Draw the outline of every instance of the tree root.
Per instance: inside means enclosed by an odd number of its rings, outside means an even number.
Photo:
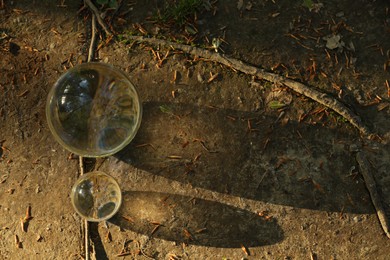
[[[294,91],[307,97],[333,110],[347,120],[362,133],[361,134],[369,138],[373,137],[373,133],[368,128],[362,121],[359,116],[354,113],[343,104],[343,103],[331,96],[309,87],[299,82],[287,78],[280,75],[268,72],[264,70],[248,64],[240,60],[234,58],[230,58],[225,55],[200,48],[168,41],[154,38],[148,38],[141,36],[128,36],[128,39],[142,43],[147,43],[153,45],[161,45],[180,50],[192,55],[201,57],[219,63],[246,74],[252,75],[260,79],[266,80],[275,84],[284,85],[288,87]]]
[[[84,2],[90,9],[96,17],[97,21],[101,27],[102,27],[105,32],[107,36],[111,36],[112,34],[112,33],[109,28],[103,20],[100,15],[99,11],[96,7],[92,2],[91,0],[84,0]]]

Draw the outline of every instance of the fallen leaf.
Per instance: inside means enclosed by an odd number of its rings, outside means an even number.
[[[310,9],[309,7],[309,11],[312,12],[312,11],[316,13],[317,13],[321,10],[320,9],[324,7],[325,6],[321,3],[313,3],[311,7]]]
[[[251,2],[248,2],[246,5],[245,9],[249,11],[251,10],[253,5],[252,4]]]
[[[292,95],[290,92],[281,90],[273,90],[266,96],[265,101],[269,108],[274,109],[279,109],[289,105],[292,101]]]
[[[244,2],[243,4],[243,0],[238,0],[237,5],[237,9],[240,10],[242,9]]]
[[[165,113],[170,114],[172,113],[172,109],[167,105],[162,105],[159,107],[161,112]]]
[[[268,106],[272,109],[279,109],[285,107],[285,104],[282,103],[278,101],[270,101],[268,104]]]
[[[302,6],[303,5],[305,7],[306,7],[310,10],[311,9],[313,5],[313,1],[311,0],[303,0]]]
[[[203,83],[204,83],[204,80],[203,76],[199,73],[198,72],[197,77],[198,82]]]
[[[333,50],[334,49],[340,48],[342,49],[345,45],[346,44],[342,41],[341,40],[342,37],[341,36],[337,34],[338,35],[331,35],[323,37],[323,41],[324,39],[326,42],[326,48]]]

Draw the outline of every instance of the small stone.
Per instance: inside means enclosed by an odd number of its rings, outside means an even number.
[[[46,231],[51,231],[51,224],[49,223],[46,228]]]

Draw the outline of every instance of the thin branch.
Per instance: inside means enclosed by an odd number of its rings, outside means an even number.
[[[96,18],[99,22],[100,17],[97,11],[97,10],[89,0],[84,1],[89,5],[92,10],[96,9],[96,12],[92,13],[92,20],[91,18],[92,30],[91,39],[89,49],[87,62],[89,62],[93,61],[94,57],[95,50],[96,34]],[[85,259],[88,260],[90,259],[90,240],[89,229],[89,225],[88,221],[84,218],[84,228],[85,250]],[[83,157],[79,155],[79,160],[80,176],[84,175],[84,170]],[[91,5],[88,3],[89,1]],[[90,6],[92,5],[93,7]]]
[[[92,21],[91,19],[92,27],[92,32],[90,44],[88,55],[88,60],[86,61],[90,62],[94,59],[94,55],[95,51],[94,49],[96,40],[96,17],[93,13],[92,16]]]
[[[87,220],[85,218],[84,221],[84,231],[85,249],[85,260],[89,260],[90,258],[90,252],[89,247],[90,249],[89,232],[89,224]],[[79,165],[80,175],[81,177],[84,173],[84,161],[82,156],[79,156]]]
[[[360,172],[363,176],[367,188],[371,198],[372,203],[374,206],[379,219],[379,221],[387,237],[390,238],[390,225],[389,220],[386,215],[376,184],[372,171],[374,170],[370,163],[367,159],[366,155],[362,152],[358,152],[356,155],[356,160],[359,165]]]
[[[106,32],[107,36],[113,35],[112,34],[112,33],[106,24],[101,17],[99,11],[96,7],[92,2],[91,0],[84,0],[85,4],[87,4],[96,17],[98,22],[105,32]]]
[[[80,175],[81,177],[84,173],[84,169],[83,158],[82,156],[79,156],[79,165]]]
[[[85,242],[85,260],[89,260],[90,258],[90,249],[89,251],[90,246],[88,245],[90,245],[89,236],[89,224],[87,220],[84,220],[84,226]]]
[[[112,34],[101,18],[98,10],[97,9],[90,0],[85,0],[85,2],[93,12],[91,21],[92,27],[92,32],[90,44],[88,54],[87,62],[89,62],[93,61],[94,57],[95,50],[96,36],[96,19],[105,31],[107,35],[112,35]],[[91,258],[90,255],[90,244],[89,225],[88,221],[84,218],[83,225],[85,248],[85,259],[88,260]],[[79,164],[80,175],[81,177],[84,173],[84,161],[82,156],[79,156]]]
[[[390,226],[389,221],[387,217],[379,194],[377,189],[375,180],[372,173],[374,170],[363,151],[356,154],[356,161],[359,163],[360,171],[363,177],[371,198],[371,200],[374,206],[380,223],[387,237],[390,238]]]
[[[142,36],[128,36],[129,39],[139,42],[148,43],[154,45],[161,45],[181,50],[194,56],[199,56],[224,65],[236,70],[276,84],[287,86],[294,91],[307,97],[333,110],[350,122],[354,126],[364,135],[370,138],[373,134],[362,121],[359,116],[354,113],[341,102],[329,95],[321,92],[313,88],[311,88],[299,82],[287,78],[280,75],[268,72],[264,70],[248,64],[238,59],[228,57],[225,55],[214,52],[204,49],[154,38],[146,38]]]

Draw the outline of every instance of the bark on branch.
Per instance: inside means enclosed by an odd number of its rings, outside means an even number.
[[[363,122],[360,117],[353,112],[337,99],[327,94],[298,82],[287,78],[277,74],[268,72],[263,69],[254,66],[237,59],[228,57],[225,55],[214,52],[204,49],[154,38],[148,38],[141,36],[128,36],[128,39],[142,43],[147,43],[153,45],[160,45],[183,51],[194,56],[198,56],[219,63],[246,74],[252,75],[260,79],[263,79],[273,83],[287,86],[294,91],[307,97],[333,110],[347,120],[365,136],[370,138],[373,134]]]
[[[390,226],[389,221],[387,217],[379,194],[377,189],[375,180],[373,176],[373,172],[374,170],[364,153],[360,151],[356,155],[356,160],[359,165],[360,171],[363,177],[367,188],[369,192],[370,196],[378,217],[380,223],[387,237],[390,238]]]

